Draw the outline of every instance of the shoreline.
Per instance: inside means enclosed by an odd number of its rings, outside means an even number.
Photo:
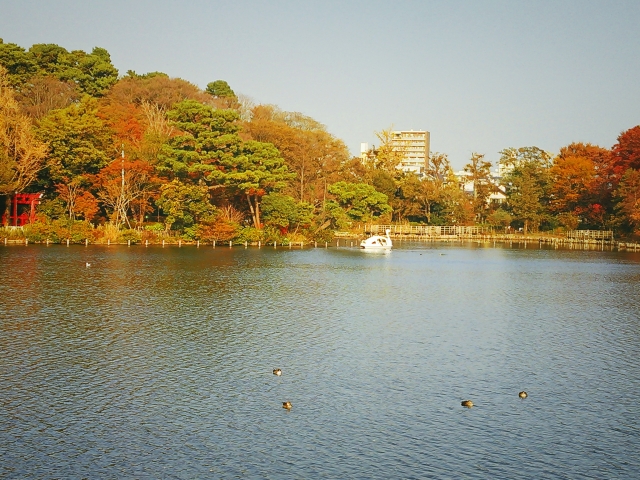
[[[552,246],[556,248],[594,250],[640,251],[640,242],[634,242],[611,240],[584,239],[568,238],[563,236],[508,234],[437,235],[424,235],[396,234],[391,237],[396,242],[445,243],[470,242],[480,245],[489,243],[514,244],[527,246],[533,244]],[[252,247],[265,248],[296,248],[300,249],[309,248],[357,248],[361,240],[368,237],[362,234],[345,232],[335,236],[331,242],[300,241],[279,243],[269,242],[198,241],[168,240],[113,242],[92,242],[87,239],[80,242],[74,242],[66,239],[60,242],[46,241],[32,241],[26,238],[18,239],[11,239],[7,237],[0,239],[0,246],[14,246],[34,244],[43,245],[124,246],[144,246],[214,248]]]

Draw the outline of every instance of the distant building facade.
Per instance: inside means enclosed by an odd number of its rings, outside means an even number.
[[[368,143],[361,143],[360,154],[360,158],[363,160],[368,160],[369,156],[371,153],[371,151]]]
[[[491,192],[487,200],[488,203],[501,204],[506,201],[506,188],[501,183],[503,173],[503,169],[498,168],[491,173],[490,182],[493,187]],[[471,173],[462,170],[453,173],[457,180],[459,188],[469,196],[473,196],[475,187],[474,181],[471,178]]]
[[[403,159],[397,167],[405,173],[414,173],[421,177],[424,176],[427,167],[427,163],[430,153],[430,132],[426,131],[421,131],[409,130],[407,131],[395,131],[391,132],[391,146],[396,150],[403,153]],[[365,162],[374,160],[377,154],[375,146],[369,148],[369,143],[361,143],[361,147],[360,156]]]
[[[398,168],[407,173],[411,172],[423,177],[427,167],[427,163],[430,153],[430,132],[409,130],[410,131],[392,131],[392,145],[398,150],[404,152],[404,158]]]

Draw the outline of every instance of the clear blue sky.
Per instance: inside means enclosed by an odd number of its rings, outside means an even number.
[[[248,95],[259,103],[273,103],[285,110],[302,112],[324,123],[330,132],[344,140],[353,154],[358,154],[360,142],[376,143],[374,132],[393,125],[397,129],[425,129],[431,132],[432,150],[448,153],[454,167],[461,168],[475,150],[495,163],[502,148],[534,145],[554,153],[572,141],[590,142],[606,147],[613,146],[619,133],[640,123],[640,1],[560,1],[354,1],[124,0],[0,0],[0,38],[27,48],[35,43],[56,43],[68,49],[90,50],[95,46],[106,47],[121,75],[131,68],[139,73],[161,71],[190,81],[202,87],[216,79],[225,79],[237,93]]]

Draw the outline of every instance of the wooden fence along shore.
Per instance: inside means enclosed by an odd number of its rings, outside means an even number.
[[[640,243],[615,241],[612,230],[601,231],[597,230],[580,230],[568,231],[563,235],[508,233],[496,233],[491,227],[483,226],[465,226],[383,225],[365,224],[363,228],[363,236],[376,235],[384,235],[388,228],[392,238],[401,240],[442,242],[473,241],[478,243],[497,242],[513,244],[547,244],[555,247],[595,249],[612,249],[640,251]]]
[[[640,243],[622,242],[615,240],[612,231],[581,230],[569,231],[563,235],[508,233],[496,233],[491,227],[481,226],[446,226],[384,225],[366,224],[357,232],[337,232],[333,242],[291,242],[277,243],[217,241],[209,242],[158,239],[154,242],[149,240],[138,242],[145,246],[156,245],[169,246],[224,247],[244,246],[270,247],[298,248],[311,247],[317,248],[342,247],[358,247],[361,239],[374,235],[384,235],[386,230],[390,230],[390,236],[397,241],[446,242],[473,242],[480,245],[504,243],[528,246],[535,244],[575,249],[625,250],[640,251]],[[10,239],[0,232],[0,245],[29,245],[29,238]],[[60,242],[69,246],[71,242],[67,239]],[[48,240],[44,242],[30,242],[35,243],[54,244]],[[90,244],[88,239],[82,242],[85,246]],[[116,243],[106,242],[105,247]],[[132,245],[131,240],[123,244]]]

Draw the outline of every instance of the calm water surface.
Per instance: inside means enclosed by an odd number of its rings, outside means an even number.
[[[287,249],[18,246],[0,248],[0,478],[638,478],[640,474],[640,254],[403,243],[389,254],[370,254],[354,249]],[[471,399],[477,405],[469,410],[460,406],[461,400]],[[276,366],[284,370],[281,378],[270,373]],[[292,401],[292,411],[281,408],[284,400]],[[520,389],[530,393],[526,400],[518,399]]]

